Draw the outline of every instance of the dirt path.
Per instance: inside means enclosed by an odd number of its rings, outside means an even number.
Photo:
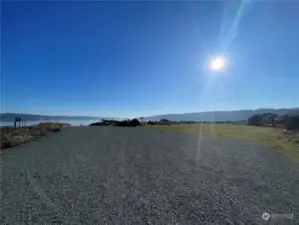
[[[254,142],[226,139],[190,134],[185,134],[141,128],[93,127],[75,127],[63,129],[61,133],[6,151],[1,157],[1,224],[172,224],[299,224],[299,166],[266,147]],[[292,219],[270,218],[270,222],[262,220],[261,216],[264,211],[274,214],[291,214]]]

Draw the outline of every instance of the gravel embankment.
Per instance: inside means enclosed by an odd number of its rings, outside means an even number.
[[[139,128],[99,127],[73,127],[63,129],[61,133],[5,151],[1,157],[1,224],[68,224],[72,225],[83,224],[247,224],[299,224],[299,165],[287,160],[277,152],[255,142],[228,139]],[[268,221],[263,221],[261,217],[263,212],[278,214],[293,214],[293,219],[272,218]]]

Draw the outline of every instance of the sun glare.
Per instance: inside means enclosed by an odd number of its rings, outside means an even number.
[[[213,59],[210,65],[210,68],[213,70],[219,70],[223,69],[225,65],[225,61],[224,58],[220,57],[217,57]]]

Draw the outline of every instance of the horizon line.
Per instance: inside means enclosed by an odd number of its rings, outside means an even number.
[[[103,118],[129,118],[133,117],[136,118],[145,117],[149,117],[165,115],[173,115],[199,113],[205,113],[224,112],[244,111],[248,110],[252,111],[259,110],[263,110],[261,109],[268,110],[266,109],[273,110],[292,109],[298,109],[299,111],[299,106],[297,107],[290,107],[276,108],[268,107],[270,108],[265,107],[261,108],[243,109],[221,110],[216,110],[210,111],[212,110],[204,111],[197,111],[178,113],[164,113],[152,115],[144,116],[91,116],[85,115],[87,116],[77,115],[49,115],[34,113],[35,114],[30,113],[16,112],[1,112],[0,114],[23,114],[39,116],[44,116],[63,117],[84,117]]]

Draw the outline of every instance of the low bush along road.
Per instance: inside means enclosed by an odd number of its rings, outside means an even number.
[[[187,134],[156,129],[111,127],[73,127],[64,129],[59,133],[3,152],[1,158],[1,224],[173,224],[299,224],[298,210],[299,202],[299,168],[297,163],[284,157],[277,151],[273,150],[258,142],[209,136],[198,133]],[[281,217],[268,217],[264,221],[261,216],[263,212],[282,215]]]

